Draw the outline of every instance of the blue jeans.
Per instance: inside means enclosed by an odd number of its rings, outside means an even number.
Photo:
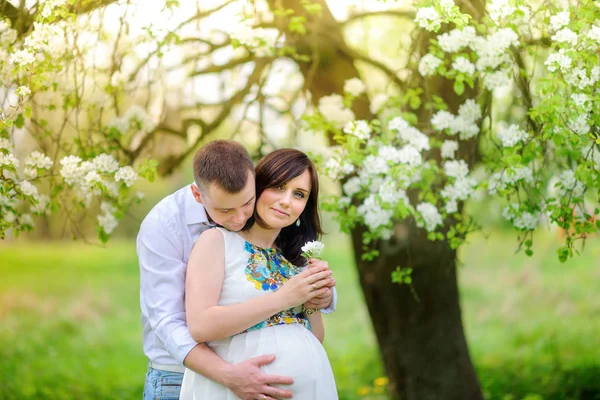
[[[179,400],[183,377],[183,373],[171,372],[150,368],[146,375],[146,378],[144,387],[143,400]]]

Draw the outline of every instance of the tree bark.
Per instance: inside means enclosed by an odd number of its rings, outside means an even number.
[[[451,249],[447,241],[429,242],[425,231],[410,220],[396,225],[396,234],[392,240],[378,242],[375,246],[381,253],[373,262],[362,261],[364,250],[362,239],[364,227],[358,227],[352,231],[352,242],[361,285],[379,345],[393,397],[405,400],[449,400],[482,399],[479,383],[469,353],[463,329],[456,272],[456,251]],[[322,97],[334,93],[342,93],[345,80],[359,76],[352,57],[352,51],[348,51],[339,25],[330,13],[324,0],[320,0],[323,10],[321,17],[306,15],[310,31],[306,36],[287,35],[300,51],[310,56],[314,64],[300,66],[308,80],[307,85],[315,103]],[[391,282],[391,273],[398,266],[413,268],[412,287]],[[368,100],[363,97],[352,105],[357,119],[371,119]],[[456,106],[458,99],[446,82],[442,82],[434,91]],[[284,7],[294,9],[297,15],[303,12],[296,0],[285,0]],[[467,158],[477,153],[475,142],[468,152],[460,152]],[[420,85],[420,82],[411,82],[410,86]]]

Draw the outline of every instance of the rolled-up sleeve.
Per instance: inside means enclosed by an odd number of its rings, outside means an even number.
[[[186,265],[183,261],[183,246],[178,239],[178,231],[167,221],[163,221],[157,216],[145,218],[140,230],[137,240],[137,249],[140,271],[140,298],[142,313],[146,318],[157,338],[163,343],[165,348],[178,362],[182,363],[187,355],[197,344],[190,335],[186,322],[185,311],[185,279]]]
[[[329,314],[335,311],[337,302],[337,292],[335,287],[334,286],[332,296],[332,300],[329,306],[323,309],[321,309],[321,312],[324,314]]]

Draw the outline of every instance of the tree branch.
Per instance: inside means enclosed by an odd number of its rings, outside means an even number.
[[[388,76],[390,80],[394,82],[401,89],[405,84],[397,75],[397,71],[393,70],[382,62],[371,58],[358,51],[354,50],[347,46],[340,46],[340,49],[350,57],[356,60],[362,61],[380,70]]]
[[[406,18],[412,20],[416,17],[416,11],[412,10],[392,10],[374,11],[354,14],[350,16],[347,20],[340,22],[340,26],[344,27],[348,24],[355,21],[370,17],[387,16],[399,18]]]
[[[203,69],[198,70],[191,73],[190,76],[196,76],[208,74],[221,72],[252,61],[256,58],[249,54],[244,57],[236,59],[231,60],[227,63],[222,65],[211,65]]]

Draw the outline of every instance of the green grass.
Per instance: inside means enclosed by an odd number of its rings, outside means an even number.
[[[139,322],[138,269],[133,242],[113,242],[106,249],[77,243],[6,243],[0,249],[0,400],[23,399],[141,399],[146,362],[141,349],[141,326]],[[539,394],[541,399],[600,399],[600,248],[597,237],[589,241],[585,254],[566,264],[557,262],[553,235],[545,235],[536,243],[534,256],[513,255],[517,243],[512,235],[496,232],[487,240],[477,237],[460,251],[463,263],[459,269],[464,318],[471,352],[487,399],[522,399],[529,394]],[[384,375],[370,323],[360,290],[347,240],[339,237],[331,237],[326,256],[335,270],[340,298],[337,312],[326,318],[326,344],[342,399],[384,399],[375,395],[359,396],[358,391],[372,385],[375,379]]]

